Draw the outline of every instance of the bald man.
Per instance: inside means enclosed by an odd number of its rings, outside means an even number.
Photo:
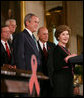
[[[41,54],[42,67],[42,71],[44,75],[49,76],[48,69],[47,65],[46,67],[48,56],[49,50],[50,50],[55,47],[55,44],[51,42],[48,41],[48,29],[45,27],[41,27],[38,29],[38,33],[37,33],[39,40],[38,39],[38,44]],[[45,80],[47,81],[42,81],[41,86],[42,84],[41,89],[41,96],[44,97],[50,97],[51,95],[52,89],[50,84],[50,80]]]

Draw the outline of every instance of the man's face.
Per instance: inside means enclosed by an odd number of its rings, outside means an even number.
[[[44,43],[48,41],[48,30],[45,28],[40,29],[40,32],[38,34],[39,40]]]
[[[1,39],[4,39],[2,40],[7,41],[10,37],[10,31],[9,27],[3,27],[1,33]]]
[[[28,20],[27,23],[27,28],[32,32],[36,32],[38,28],[39,22],[39,18],[35,16],[32,16],[30,23]]]
[[[17,26],[15,21],[10,21],[9,30],[10,28],[10,32],[12,35],[15,31]]]

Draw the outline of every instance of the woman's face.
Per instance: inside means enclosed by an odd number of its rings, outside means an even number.
[[[63,31],[59,36],[59,38],[58,36],[59,42],[60,42],[64,44],[67,44],[69,39],[69,32],[67,31]]]

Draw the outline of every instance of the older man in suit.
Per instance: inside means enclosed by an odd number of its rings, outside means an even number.
[[[9,27],[10,31],[10,36],[9,41],[11,44],[15,36],[15,32],[17,25],[16,24],[16,20],[14,19],[8,19],[7,21],[6,19],[5,25],[7,25]]]
[[[37,44],[37,42],[35,38],[33,33],[37,31],[38,26],[39,22],[39,18],[35,15],[31,13],[30,13],[26,15],[24,19],[25,29],[21,32],[20,32],[17,34],[13,44],[13,48],[14,52],[13,50],[14,55],[15,63],[17,67],[17,68],[25,70],[31,70],[29,71],[33,70],[31,68],[31,58],[33,54],[35,55],[37,59],[37,63],[38,67],[37,66],[37,71],[40,71],[40,59],[39,50]]]
[[[55,47],[55,44],[51,42],[48,41],[48,29],[45,27],[40,27],[38,31],[38,39],[39,37],[38,43],[41,54],[42,67],[42,71],[44,75],[49,76],[48,70],[48,66],[46,65],[47,63],[48,55],[49,51]],[[50,84],[50,80],[45,80],[41,82],[41,97],[50,97],[51,96],[52,88]]]

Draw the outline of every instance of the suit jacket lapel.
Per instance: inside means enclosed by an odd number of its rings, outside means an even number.
[[[47,43],[47,49],[48,53],[50,49],[51,48],[48,42]]]
[[[3,45],[2,44],[1,42],[1,49],[4,54],[4,55],[8,57],[8,55]],[[10,54],[11,56],[11,51]]]
[[[37,41],[40,51],[43,52],[43,51],[39,43],[39,41]]]
[[[6,52],[4,47],[1,42],[1,47],[3,52]]]
[[[30,35],[27,30],[22,31],[26,34],[26,36],[27,40],[30,45],[35,52],[35,54],[38,54],[38,51],[34,41]]]
[[[40,51],[43,53],[43,51],[39,43],[39,41],[37,41]],[[48,41],[47,44],[47,53],[50,49],[50,47]]]

